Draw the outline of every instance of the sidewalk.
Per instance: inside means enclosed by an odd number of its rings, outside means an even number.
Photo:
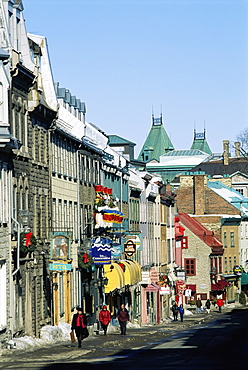
[[[119,327],[110,326],[107,337],[103,336],[103,332],[100,331],[99,335],[93,334],[83,341],[83,345],[84,349],[80,351],[80,356],[93,352],[99,346],[108,350],[108,347],[117,348],[124,348],[132,343],[148,343],[159,337],[164,338],[175,333],[192,328],[217,319],[221,316],[235,308],[240,306],[228,305],[223,308],[223,313],[219,313],[217,308],[213,308],[209,315],[205,312],[198,314],[184,315],[184,321],[173,321],[169,319],[162,323],[157,325],[143,325],[140,327],[130,324],[127,325],[127,336],[121,336]],[[60,351],[67,351],[65,355],[67,357],[69,352],[78,350],[77,343],[70,343],[70,325],[64,323],[62,327],[49,327],[51,333],[45,332],[46,336],[42,339],[33,338],[29,337],[15,338],[13,340],[12,348],[1,350],[0,362],[5,362],[12,357],[30,355],[37,353],[38,357],[40,353],[43,354],[48,353],[52,347],[53,356],[63,356]]]

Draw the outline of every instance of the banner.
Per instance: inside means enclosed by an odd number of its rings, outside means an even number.
[[[91,252],[90,253],[93,259],[95,265],[96,264],[110,264],[111,262],[111,255],[112,243],[111,239],[100,237],[98,237],[92,240]]]

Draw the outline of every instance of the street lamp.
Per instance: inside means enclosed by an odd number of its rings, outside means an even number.
[[[21,228],[25,230],[23,231],[29,231],[30,227],[29,228],[30,224],[30,212],[28,210],[24,210],[20,209],[18,212],[18,214],[20,222]]]

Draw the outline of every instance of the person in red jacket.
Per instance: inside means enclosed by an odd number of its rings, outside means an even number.
[[[221,309],[224,304],[224,301],[222,299],[218,299],[216,302],[216,303],[219,308],[219,312],[221,313]]]
[[[104,331],[104,335],[106,335],[107,331],[107,329],[108,325],[111,320],[111,317],[110,312],[111,311],[107,310],[107,306],[105,305],[104,305],[101,310],[99,316],[99,321],[101,322],[102,328]]]

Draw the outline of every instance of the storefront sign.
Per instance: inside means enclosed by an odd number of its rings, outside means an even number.
[[[159,281],[159,272],[154,269],[153,268],[150,272],[150,277],[151,281],[155,283]]]
[[[111,251],[112,247],[111,240],[107,238],[97,237],[98,238],[92,240],[91,253],[92,259],[93,257],[94,264],[110,264],[111,262]]]
[[[49,270],[52,271],[71,271],[72,269],[72,264],[64,263],[59,263],[53,262],[55,263],[50,263],[49,266]]]
[[[161,287],[160,290],[160,295],[166,295],[170,294],[170,287],[168,286],[164,287]]]
[[[149,271],[143,271],[141,272],[142,276],[142,282],[141,280],[140,284],[150,284],[151,282],[150,275]]]

